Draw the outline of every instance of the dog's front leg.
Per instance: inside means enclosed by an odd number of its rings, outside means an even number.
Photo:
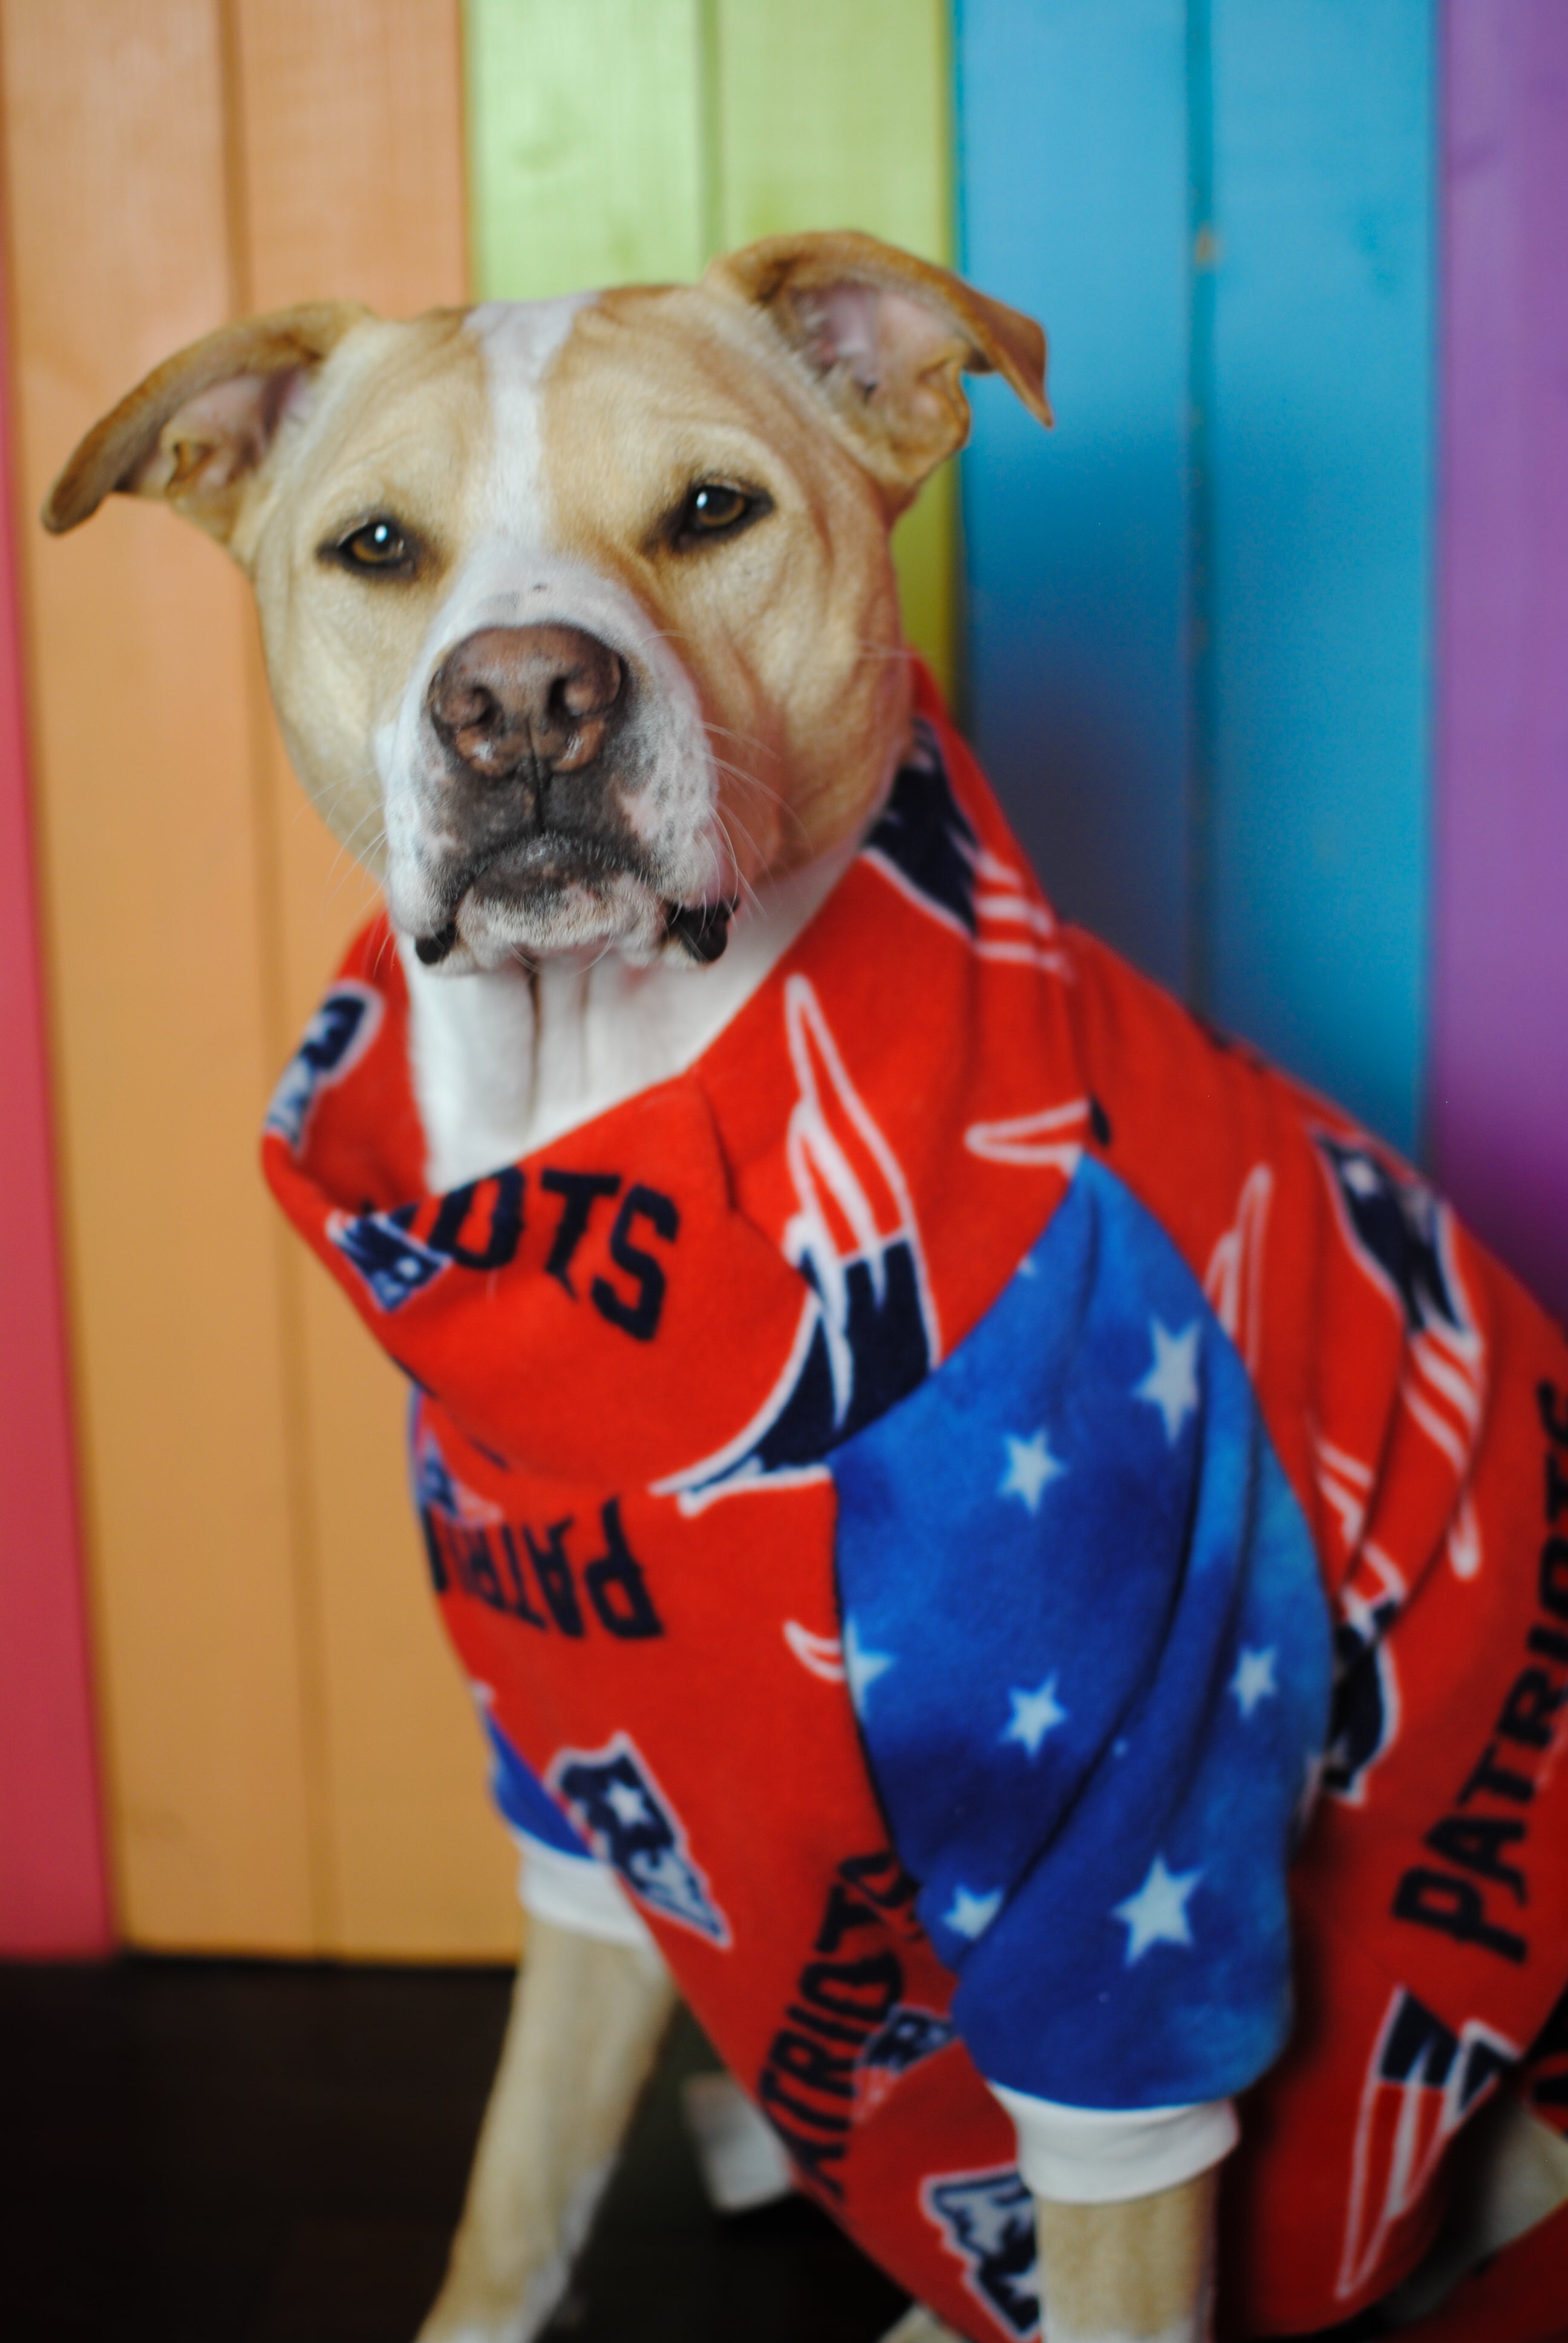
[[[535,1916],[443,2289],[417,2338],[418,2343],[527,2343],[543,2328],[561,2298],[675,2003],[674,1987],[656,1953],[586,1937]]]
[[[1180,2186],[1128,2202],[1083,2205],[1037,2200],[1045,2343],[1207,2343],[1211,2333],[1212,2247],[1217,2172],[1211,2168]]]

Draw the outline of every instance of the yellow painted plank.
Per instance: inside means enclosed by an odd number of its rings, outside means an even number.
[[[232,308],[219,11],[198,0],[3,0],[5,141],[13,254],[24,588],[78,1408],[115,1860],[123,1924],[134,1943],[218,1949],[297,1949],[315,1941],[290,1506],[284,1336],[272,1210],[255,1175],[255,1129],[275,1057],[265,992],[245,587],[213,548],[159,511],[117,500],[77,537],[46,541],[35,519],[46,483],[80,433],[152,364]]]
[[[474,289],[485,298],[529,298],[621,282],[689,279],[705,261],[704,48],[699,0],[469,0],[465,17]]]
[[[318,1775],[327,1879],[324,1948],[358,1956],[503,1957],[517,1950],[516,1856],[485,1793],[485,1744],[431,1601],[408,1496],[402,1442],[407,1387],[294,1239],[286,1239],[296,1432],[300,1453],[300,1579],[307,1634],[304,1674]],[[467,297],[458,0],[236,0],[233,67],[244,165],[242,238],[247,303],[257,307],[350,293],[394,317]],[[268,714],[264,719],[276,892],[271,924],[279,1061],[297,1036],[374,890],[304,800]]]
[[[952,265],[951,66],[948,0],[718,0],[714,73],[719,233],[727,246],[795,229],[855,227]],[[937,475],[895,534],[906,632],[950,690],[953,673],[956,478],[950,466]]]

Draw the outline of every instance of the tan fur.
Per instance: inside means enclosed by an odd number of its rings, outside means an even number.
[[[798,868],[836,843],[863,814],[868,774],[880,776],[906,736],[909,684],[880,498],[863,468],[822,430],[817,403],[781,346],[748,314],[700,287],[612,293],[581,316],[546,387],[543,427],[557,526],[570,550],[626,585],[674,639],[723,749],[719,799],[744,880]],[[659,537],[659,524],[688,480],[705,471],[769,493],[776,512],[730,548],[681,558]]]

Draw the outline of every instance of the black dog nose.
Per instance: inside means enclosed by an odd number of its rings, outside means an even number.
[[[445,658],[431,682],[427,702],[434,728],[452,756],[479,779],[500,781],[520,771],[572,773],[590,764],[599,752],[626,679],[622,661],[608,646],[583,630],[561,623],[482,628],[465,639]]]

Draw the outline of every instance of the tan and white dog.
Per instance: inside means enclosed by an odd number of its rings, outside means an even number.
[[[968,430],[963,371],[1000,371],[1040,422],[1049,422],[1040,329],[947,273],[856,235],[779,237],[718,261],[697,287],[646,288],[385,322],[352,304],[309,306],[219,332],[161,367],[86,438],[50,496],[47,526],[68,530],[116,488],[164,500],[227,547],[255,584],[272,689],[295,766],[335,832],[377,870],[405,951],[429,1186],[444,1191],[508,1162],[691,1062],[755,988],[831,887],[883,797],[909,739],[910,687],[888,542],[891,524]],[[654,2055],[673,1994],[656,1956],[537,1920],[448,2275],[422,2343],[519,2343],[547,2321]],[[1197,2338],[1207,2332],[1213,2172],[1130,2204],[1039,2205],[1041,2273],[1051,2338]],[[1559,2171],[1525,2188],[1535,2217],[1568,2187]]]

